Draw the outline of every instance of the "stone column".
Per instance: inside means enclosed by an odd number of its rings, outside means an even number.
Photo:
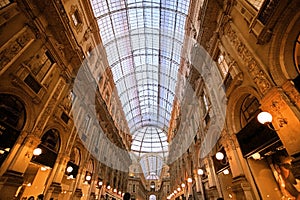
[[[242,155],[237,152],[237,148],[235,147],[239,146],[237,141],[235,137],[233,140],[233,138],[230,134],[225,131],[222,133],[222,137],[221,142],[225,150],[228,160],[233,180],[232,183],[232,190],[237,199],[245,199],[250,200],[255,199],[250,183],[247,181],[244,170],[243,169],[242,164],[240,159],[243,159]]]
[[[217,182],[215,170],[213,164],[212,159],[209,154],[203,161],[205,165],[206,171],[208,175],[208,183],[209,189],[206,191],[205,192],[209,198],[209,199],[213,199],[219,196],[220,190],[218,185],[217,187]]]
[[[18,140],[13,149],[12,149],[10,154],[1,168],[2,170],[6,168],[6,172],[1,172],[2,175],[0,179],[0,188],[1,200],[9,200],[13,199],[16,194],[16,193],[23,183],[23,175],[25,172],[28,166],[33,155],[33,151],[36,147],[40,141],[36,136],[32,135],[28,135],[26,139],[25,138],[25,143],[24,145],[20,144],[22,143],[21,139]]]
[[[59,154],[57,158],[56,162],[53,168],[48,180],[52,181],[50,182],[48,182],[46,187],[45,196],[46,199],[50,199],[52,196],[52,198],[57,199],[59,194],[61,193],[62,189],[60,184],[62,181],[67,164],[67,163],[69,160],[69,156],[65,155]]]

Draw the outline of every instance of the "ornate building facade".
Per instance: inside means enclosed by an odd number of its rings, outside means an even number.
[[[300,136],[300,67],[300,2],[296,0],[260,0],[191,0],[183,29],[186,37],[183,43],[184,50],[181,57],[170,121],[166,134],[168,145],[168,157],[162,165],[159,159],[149,156],[161,168],[159,177],[151,173],[147,176],[142,172],[145,166],[139,164],[144,157],[133,157],[130,153],[134,143],[131,127],[114,81],[114,73],[109,66],[108,53],[100,35],[93,1],[71,0],[44,1],[24,0],[11,1],[3,0],[0,4],[0,186],[0,200],[25,199],[43,194],[45,200],[70,199],[122,199],[123,192],[130,192],[132,199],[216,199],[220,197],[227,199],[300,199]],[[272,115],[272,121],[261,124],[256,117],[263,111]],[[141,1],[141,7],[147,8],[147,1]]]

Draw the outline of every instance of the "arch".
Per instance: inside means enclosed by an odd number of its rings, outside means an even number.
[[[258,114],[260,109],[259,108],[259,103],[257,98],[251,94],[247,94],[249,95],[245,95],[242,102],[240,106],[240,121],[241,127],[244,127],[252,118]]]
[[[74,147],[70,155],[70,161],[71,161],[78,166],[80,165],[81,157],[80,151],[79,148],[75,147]]]
[[[232,133],[236,133],[241,130],[242,126],[242,124],[240,122],[240,109],[243,102],[246,96],[251,95],[252,95],[259,100],[261,99],[261,97],[258,91],[254,88],[244,86],[246,87],[241,87],[232,92],[231,96],[235,98],[228,98],[228,104],[226,114],[227,114],[226,121],[227,125],[228,123],[228,131]]]
[[[87,171],[91,172],[92,174],[94,170],[94,163],[92,159],[90,159],[88,163],[86,169],[87,167]]]
[[[294,50],[295,42],[297,38],[299,33],[300,21],[300,13],[295,13],[296,1],[290,3],[285,12],[282,14],[281,19],[282,23],[278,23],[279,25],[274,31],[274,37],[271,44],[270,49],[270,54],[269,58],[270,66],[270,71],[275,83],[280,86],[284,84],[288,80],[296,78],[299,74],[295,65],[294,60]]]
[[[4,161],[7,157],[11,150],[15,144],[19,136],[25,125],[26,121],[26,112],[25,107],[23,103],[19,98],[13,95],[7,94],[0,94],[0,167]]]
[[[41,154],[37,156],[33,156],[31,160],[32,162],[43,165],[53,168],[55,163],[56,163],[57,156],[60,149],[60,135],[57,129],[48,129],[43,135],[41,139],[41,143],[37,146],[42,150],[42,153]]]

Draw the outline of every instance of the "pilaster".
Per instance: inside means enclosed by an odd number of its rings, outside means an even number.
[[[45,196],[46,196],[46,199],[51,199],[49,198],[58,199],[59,194],[62,192],[61,184],[60,183],[52,182],[50,186],[47,191],[47,192]]]
[[[286,91],[281,88],[273,87],[263,98],[261,101],[261,109],[270,113],[273,117],[272,124],[277,133],[286,149],[290,155],[292,155],[300,152],[300,139],[299,135],[300,123],[299,119],[300,117],[300,112],[296,102],[291,100],[290,95],[288,96]],[[286,85],[285,88],[289,88]],[[299,93],[295,92],[297,93],[299,97]]]
[[[237,177],[233,178],[232,190],[236,197],[236,199],[241,200],[253,200],[256,199],[252,196],[254,196],[252,192],[251,187],[249,183],[244,176],[239,176],[241,177]]]
[[[15,196],[18,189],[22,184],[23,182],[23,178],[22,173],[14,171],[6,171],[0,178],[0,193],[1,195],[0,200],[11,200]]]

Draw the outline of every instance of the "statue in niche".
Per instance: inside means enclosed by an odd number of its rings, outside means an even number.
[[[272,159],[273,161],[274,170],[274,174],[275,178],[278,183],[283,196],[282,197],[281,199],[288,200],[300,200],[300,180],[299,180],[293,175],[292,170],[292,162],[293,158],[287,155],[287,154],[284,150],[283,152],[279,152],[273,155]]]

